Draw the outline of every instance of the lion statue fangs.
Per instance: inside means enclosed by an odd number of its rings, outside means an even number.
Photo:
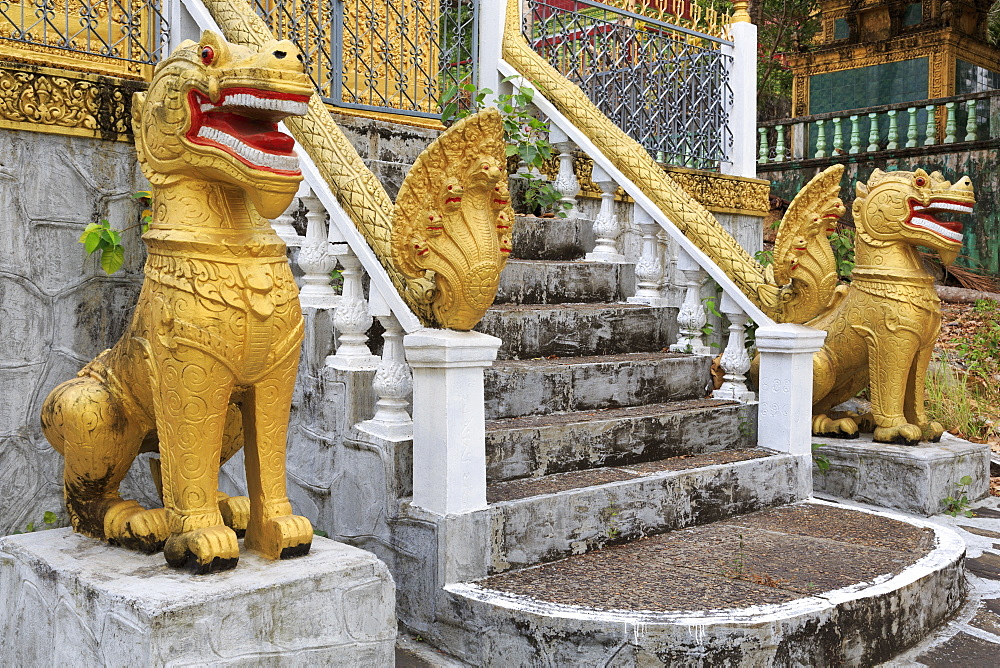
[[[860,427],[872,427],[875,442],[914,444],[922,440],[939,441],[943,426],[929,420],[924,410],[924,379],[941,323],[940,302],[933,287],[933,278],[923,267],[917,245],[936,250],[946,265],[955,260],[962,246],[962,224],[937,218],[943,214],[971,213],[975,204],[974,189],[968,176],[951,185],[939,173],[874,171],[867,184],[858,183],[852,209],[856,227],[856,266],[849,286],[838,285],[835,260],[828,239],[845,207],[837,195],[844,167],[836,164],[813,178],[791,202],[775,243],[775,276],[782,288],[782,321],[802,323],[828,332],[823,349],[814,356],[813,401],[813,433],[826,436],[855,438]],[[871,387],[872,413],[866,416],[831,414],[833,407],[855,396],[866,386]]]

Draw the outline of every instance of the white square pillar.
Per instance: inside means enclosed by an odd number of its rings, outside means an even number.
[[[811,455],[812,384],[813,380],[813,354],[821,349],[826,336],[824,331],[796,324],[780,324],[759,327],[756,332],[756,345],[760,355],[759,384],[758,446],[795,455]]]
[[[757,132],[756,128],[757,84],[757,26],[748,22],[735,22],[730,25],[730,32],[733,43],[733,47],[724,47],[724,53],[731,54],[733,59],[729,74],[729,85],[733,94],[728,123],[733,139],[733,145],[729,153],[729,162],[721,162],[720,171],[724,174],[755,178],[757,163]]]
[[[407,359],[413,371],[413,504],[442,515],[471,511],[486,508],[486,466],[485,443],[484,370],[495,360],[501,339],[481,333],[426,329],[406,335],[403,340]]]

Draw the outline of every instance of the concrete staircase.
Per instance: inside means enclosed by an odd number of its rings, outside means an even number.
[[[825,555],[857,547],[826,537],[825,508],[799,503],[812,493],[802,459],[756,447],[756,406],[709,399],[711,357],[666,352],[677,337],[676,309],[625,303],[634,290],[633,265],[580,261],[590,244],[589,221],[526,218],[515,226],[514,255],[503,275],[497,302],[476,329],[503,339],[498,360],[485,375],[488,508],[467,540],[490,543],[471,580],[446,583],[431,641],[472,665],[654,665],[658,662],[691,665],[761,665],[796,643],[807,649],[855,664],[834,646],[803,644],[802,636],[756,625],[733,632],[734,619],[698,621],[697,642],[677,640],[690,630],[690,620],[678,622],[669,589],[687,586],[686,605],[704,611],[699,591],[708,580],[725,592],[753,589],[742,598],[717,597],[715,607],[739,607],[739,602],[786,604],[796,596],[783,590],[780,597],[759,583],[740,583],[744,574],[727,574],[720,564],[743,563],[743,533],[768,545],[782,535],[789,550]],[[708,532],[701,571],[683,570],[685,560],[670,541],[684,532]],[[883,638],[894,631],[870,625],[874,652],[859,651],[862,662],[893,653]],[[820,628],[820,614],[804,607],[790,628]],[[919,530],[905,543],[916,556],[931,540]],[[920,620],[935,624],[954,607],[947,600]],[[650,599],[618,598],[608,590],[652,591]],[[740,637],[751,638],[755,651],[733,654]],[[812,597],[816,611],[829,609],[827,601]],[[589,575],[599,576],[604,587],[588,587]],[[809,530],[788,529],[803,523]]]

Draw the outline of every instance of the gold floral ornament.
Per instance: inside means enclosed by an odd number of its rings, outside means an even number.
[[[436,292],[432,304],[434,318],[442,327],[459,330],[469,330],[476,325],[493,302],[499,283],[499,277],[511,250],[511,230],[514,214],[510,204],[505,159],[502,120],[498,110],[488,109],[464,119],[445,132],[419,156],[402,184],[394,210],[392,236],[392,255],[395,266],[409,278],[425,277],[435,282]]]
[[[140,165],[152,185],[152,223],[143,238],[148,250],[145,279],[130,327],[118,342],[49,394],[42,408],[43,431],[53,447],[65,456],[65,497],[73,528],[80,533],[150,553],[162,548],[168,564],[201,573],[235,567],[239,556],[237,532],[245,532],[245,546],[271,559],[305,554],[311,546],[312,528],[308,519],[294,514],[286,494],[285,455],[287,424],[303,333],[303,320],[284,244],[266,221],[286,210],[302,180],[292,138],[277,130],[278,122],[304,113],[312,90],[294,43],[271,41],[256,51],[233,45],[207,30],[199,42],[187,41],[157,67],[147,93],[133,97],[133,126]],[[159,452],[152,471],[165,507],[149,510],[119,495],[119,485],[139,452]],[[217,491],[219,466],[243,447],[250,497],[229,497]]]
[[[924,410],[924,379],[941,323],[940,304],[933,285],[933,278],[924,268],[917,246],[935,249],[945,264],[953,263],[962,245],[962,224],[948,219],[956,214],[971,213],[975,204],[974,189],[968,176],[950,184],[939,173],[874,171],[867,184],[857,183],[853,211],[856,228],[856,263],[850,286],[838,286],[836,268],[828,238],[843,207],[837,195],[843,166],[834,166],[816,176],[794,199],[779,230],[775,251],[775,276],[788,282],[782,293],[783,321],[809,325],[828,332],[824,348],[814,356],[813,407],[813,432],[819,435],[853,437],[861,427],[873,428],[875,441],[913,444],[921,440],[939,441],[943,426],[929,420]],[[873,412],[865,416],[832,412],[832,408],[869,386]]]

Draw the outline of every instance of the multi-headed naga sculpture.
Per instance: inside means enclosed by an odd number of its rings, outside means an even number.
[[[298,49],[290,41],[270,42],[256,52],[230,44],[208,31],[198,43],[187,41],[158,66],[147,93],[134,96],[133,125],[139,162],[153,189],[153,221],[144,239],[148,249],[145,278],[131,324],[119,342],[87,365],[76,378],[55,387],[42,408],[44,435],[65,458],[65,499],[75,531],[149,553],[163,548],[167,563],[201,572],[235,567],[239,554],[237,532],[245,532],[245,546],[273,560],[307,553],[314,535],[308,519],[294,515],[286,493],[285,462],[286,430],[303,332],[303,320],[284,245],[265,218],[278,217],[290,204],[301,178],[292,138],[278,131],[276,122],[305,112],[313,87],[303,72]],[[119,485],[139,451],[159,450],[158,478],[165,508],[147,509],[119,495]],[[249,497],[227,497],[217,491],[219,466],[242,447],[245,452]]]
[[[940,305],[931,276],[924,268],[917,246],[936,250],[944,264],[952,264],[962,247],[962,224],[937,217],[971,212],[976,199],[968,176],[951,185],[939,173],[874,171],[867,184],[857,183],[853,214],[856,230],[856,266],[849,286],[839,285],[835,260],[828,238],[845,208],[838,195],[844,166],[836,165],[817,175],[793,200],[779,229],[774,252],[776,282],[785,286],[782,293],[782,320],[809,325],[828,332],[824,348],[814,356],[813,405],[813,433],[850,437],[870,418],[875,441],[909,443],[925,440],[938,441],[944,431],[941,425],[928,419],[924,409],[924,379],[941,322]],[[870,416],[839,415],[831,413],[831,408],[852,397],[868,385],[873,409]]]

